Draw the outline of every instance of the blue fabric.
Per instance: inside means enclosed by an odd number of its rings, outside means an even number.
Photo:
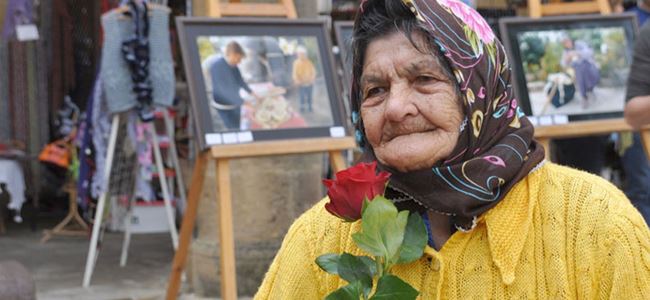
[[[32,1],[26,0],[9,0],[8,5],[6,12],[5,19],[2,36],[4,40],[8,40],[14,37],[15,33],[15,27],[18,25],[30,24],[33,23],[33,6]]]
[[[312,105],[313,85],[309,85],[307,86],[300,86],[299,88],[300,104],[300,111],[302,112],[306,111],[311,112],[313,111]]]
[[[626,181],[624,191],[626,195],[641,213],[646,221],[646,223],[650,223],[650,166],[642,146],[640,135],[636,132],[634,135],[634,143],[631,147],[627,149],[622,158],[622,162],[626,175]]]
[[[241,88],[245,89],[249,93],[252,91],[244,81],[237,66],[230,66],[223,57],[222,57],[213,64],[209,69],[213,90],[213,97],[217,103],[225,105],[232,105],[239,106],[243,104],[243,100],[240,95],[239,92]]]
[[[428,218],[428,214],[426,212],[421,214],[423,221],[424,221],[427,232],[428,241],[427,243],[430,247],[435,248],[435,247],[431,232],[431,228],[430,222]]]
[[[239,108],[228,110],[217,110],[219,115],[223,121],[224,126],[228,129],[231,130],[240,130],[241,118],[241,107],[237,107]]]
[[[635,7],[627,11],[630,12],[635,12],[637,16],[639,27],[643,26],[643,24],[647,21],[650,16],[650,12],[639,8],[640,7]]]

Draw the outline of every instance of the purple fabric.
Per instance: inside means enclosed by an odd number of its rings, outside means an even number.
[[[33,3],[29,0],[9,0],[9,2],[6,13],[5,22],[3,28],[3,39],[7,40],[15,36],[15,28],[17,25],[33,23]]]
[[[576,75],[576,82],[582,97],[586,97],[588,93],[592,91],[598,83],[600,79],[599,69],[596,65],[593,51],[589,46],[589,45],[582,41],[575,41],[575,50],[578,54],[578,59],[571,64],[575,71]]]

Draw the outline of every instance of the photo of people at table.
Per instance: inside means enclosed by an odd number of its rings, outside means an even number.
[[[210,104],[213,127],[216,131],[270,130],[277,129],[332,126],[333,120],[330,99],[325,80],[317,39],[312,37],[243,36],[199,36],[197,41],[207,96]]]

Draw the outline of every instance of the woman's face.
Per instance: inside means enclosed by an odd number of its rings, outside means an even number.
[[[431,54],[424,54],[414,47],[403,33],[397,32],[376,39],[369,44],[365,53],[365,59],[360,83],[362,95],[361,114],[365,129],[365,134],[378,160],[382,163],[403,172],[413,171],[431,167],[437,162],[448,157],[456,145],[459,135],[459,130],[463,117],[459,98],[454,87],[435,57]],[[419,45],[424,45],[419,49],[425,49],[422,36],[418,33],[413,33],[413,39]]]

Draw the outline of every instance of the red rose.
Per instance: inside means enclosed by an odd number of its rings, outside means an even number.
[[[329,202],[325,206],[328,212],[346,221],[350,222],[355,221],[361,218],[361,210],[364,199],[372,200],[378,195],[383,195],[390,173],[382,171],[377,174],[376,171],[377,162],[370,163],[360,163],[343,171],[337,172],[335,180],[324,179],[323,183],[328,189]]]

